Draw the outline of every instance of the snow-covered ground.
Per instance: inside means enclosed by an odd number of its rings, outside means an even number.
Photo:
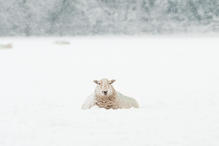
[[[0,38],[0,44],[13,43],[13,49],[0,49],[0,146],[109,146],[219,146],[219,42],[218,38],[161,38],[107,38],[48,38],[28,39],[22,38],[18,39]],[[81,106],[85,99],[95,89],[94,79],[106,78],[117,80],[113,86],[123,94],[133,97],[139,102],[141,108],[126,110],[107,110],[101,109],[81,110]],[[54,43],[58,41],[71,43],[60,44]]]

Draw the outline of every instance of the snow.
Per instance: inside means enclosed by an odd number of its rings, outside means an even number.
[[[218,38],[188,37],[155,37],[135,38],[129,37],[113,38],[109,37],[101,38],[7,38],[1,38],[0,44],[12,43],[13,49],[0,49],[0,146],[70,146],[74,145],[81,146],[100,146],[104,145],[109,146],[121,145],[132,146],[219,146],[219,139],[219,59]],[[94,91],[95,85],[92,80],[102,78],[117,79],[114,85],[115,89],[137,100],[140,105],[140,109],[118,110],[107,110],[96,108],[89,110],[82,110],[81,106],[88,95]],[[69,45],[55,45],[56,40],[70,42]]]

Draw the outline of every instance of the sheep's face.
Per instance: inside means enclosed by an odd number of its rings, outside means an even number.
[[[112,85],[113,82],[115,82],[115,80],[111,80],[103,79],[99,81],[98,80],[94,80],[94,81],[97,85],[96,89],[95,91],[96,95],[104,97],[108,97],[114,94],[114,89]]]

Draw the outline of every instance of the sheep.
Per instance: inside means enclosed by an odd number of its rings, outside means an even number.
[[[100,108],[111,109],[126,109],[134,107],[134,108],[138,108],[139,106],[136,100],[132,98],[125,96],[114,89],[112,85],[115,81],[116,80],[101,79],[103,80],[97,81],[99,80],[94,80],[94,84],[95,82],[97,85],[94,94],[90,95],[86,100],[82,106],[81,108],[84,109],[89,109],[95,106],[96,106]]]
[[[11,43],[9,44],[0,44],[0,49],[11,49],[13,47]]]
[[[58,45],[70,45],[70,43],[71,42],[67,41],[62,40],[64,41],[60,40],[59,41],[55,41],[55,44]]]

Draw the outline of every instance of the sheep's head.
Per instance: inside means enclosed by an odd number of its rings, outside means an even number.
[[[98,96],[105,97],[109,97],[113,95],[114,93],[115,92],[113,87],[112,84],[113,82],[114,84],[115,80],[101,79],[103,80],[94,80],[94,83],[98,84],[97,85],[96,89],[95,90],[95,94]]]

